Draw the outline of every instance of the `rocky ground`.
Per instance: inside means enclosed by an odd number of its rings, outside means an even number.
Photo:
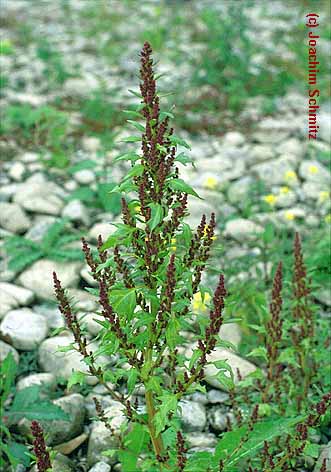
[[[58,346],[69,345],[72,339],[67,330],[54,335],[54,330],[63,327],[64,323],[54,302],[51,273],[54,269],[77,303],[76,307],[86,323],[92,341],[97,335],[100,327],[95,321],[96,301],[84,288],[92,283],[87,267],[82,260],[59,262],[44,255],[19,271],[11,270],[7,263],[12,255],[3,246],[8,237],[20,235],[40,245],[50,226],[60,218],[67,218],[65,231],[73,230],[84,235],[93,246],[99,234],[106,238],[112,231],[111,223],[119,220],[118,207],[111,211],[80,198],[82,188],[97,192],[101,183],[118,181],[125,172],[125,166],[113,163],[114,158],[128,147],[120,141],[131,133],[115,120],[114,127],[103,132],[86,127],[79,106],[97,90],[118,87],[112,103],[115,108],[133,103],[127,92],[128,88],[136,89],[137,52],[141,45],[139,38],[126,42],[120,57],[116,56],[122,36],[129,36],[134,24],[141,33],[156,12],[147,4],[131,11],[127,23],[120,22],[120,38],[114,28],[115,58],[95,54],[98,49],[93,34],[93,22],[89,24],[84,1],[70,0],[68,10],[59,2],[43,2],[11,0],[4,3],[3,36],[15,43],[15,54],[0,56],[1,69],[8,80],[1,97],[2,107],[27,106],[33,109],[55,103],[68,117],[66,153],[70,155],[70,170],[46,166],[50,158],[48,145],[34,133],[35,143],[17,133],[4,134],[1,144],[0,233],[1,246],[0,319],[0,361],[11,351],[21,368],[16,390],[35,385],[46,386],[53,401],[71,415],[71,422],[53,421],[46,424],[50,444],[60,451],[55,470],[101,472],[121,469],[100,453],[112,445],[112,437],[105,427],[92,419],[95,415],[92,397],[97,395],[108,414],[114,414],[114,427],[119,428],[123,418],[120,405],[109,399],[104,389],[94,382],[79,393],[66,392],[65,385],[73,369],[84,370],[79,355],[71,352],[58,352]],[[309,144],[306,137],[307,113],[306,97],[293,87],[285,96],[276,98],[274,113],[262,114],[260,97],[252,98],[241,113],[242,119],[255,124],[249,129],[233,126],[216,135],[210,135],[205,131],[195,134],[177,128],[177,134],[189,142],[196,167],[181,166],[181,176],[191,184],[204,200],[191,200],[189,223],[196,227],[202,214],[216,212],[219,243],[225,246],[221,261],[224,267],[238,256],[250,255],[250,272],[260,263],[257,239],[269,222],[290,231],[297,229],[305,236],[331,222],[329,190],[331,177],[326,158],[330,148],[330,111],[325,103],[320,110],[318,140]],[[197,394],[183,400],[183,422],[190,448],[214,448],[217,434],[226,429],[226,416],[232,414],[226,403],[228,396],[207,370],[207,394]],[[161,82],[163,88],[176,87],[190,72],[184,54],[195,54],[189,47],[189,35],[182,31],[180,44],[181,64],[168,49],[163,57],[160,53],[160,71],[168,70],[168,77]],[[45,37],[56,48],[69,75],[59,82],[52,82],[50,75],[55,70],[37,54]],[[214,354],[218,358],[227,358],[234,368],[239,367],[243,377],[255,369],[255,365],[235,353],[220,349]],[[243,336],[237,325],[226,325],[221,335],[238,346]],[[331,298],[328,289],[322,287],[315,295],[324,314],[330,310]],[[24,418],[16,425],[21,435],[27,434],[28,423]],[[97,39],[107,45],[110,37],[103,31]],[[126,9],[121,2],[113,2],[119,15]],[[114,133],[116,139],[109,145],[105,139],[106,133]],[[256,20],[262,37],[268,26]],[[248,269],[235,277],[247,277]],[[136,392],[143,408],[142,392]],[[272,10],[277,10],[278,2],[272,2]],[[294,8],[290,20],[297,21]],[[25,30],[16,26],[25,21]],[[277,25],[281,30],[283,24],[280,18]],[[69,109],[70,102],[79,105]],[[70,247],[78,247],[74,240]],[[270,18],[276,12],[269,10]]]

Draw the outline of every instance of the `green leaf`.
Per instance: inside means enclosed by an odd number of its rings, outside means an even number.
[[[175,157],[175,160],[185,165],[189,163],[193,164],[193,159],[184,153],[183,152],[179,154]]]
[[[210,453],[208,452],[203,451],[199,451],[192,454],[189,458],[185,467],[185,472],[197,472],[206,471],[210,470],[210,468],[212,457]]]
[[[0,366],[0,380],[1,402],[1,407],[5,402],[10,392],[11,387],[14,383],[17,371],[17,365],[14,358],[12,352],[9,352],[5,359],[3,361]]]
[[[178,401],[176,395],[169,393],[167,393],[159,397],[161,404],[154,418],[154,423],[156,430],[156,435],[159,435],[163,430],[166,425],[169,424],[168,414],[171,412],[176,412],[177,406]]]
[[[85,186],[81,186],[76,189],[72,192],[68,198],[68,200],[81,200],[82,202],[91,203],[95,200],[95,192],[89,187]]]
[[[114,163],[120,161],[130,161],[134,162],[141,158],[142,157],[137,154],[132,152],[128,153],[126,153],[116,157],[113,161]]]
[[[126,138],[125,138],[119,142],[125,142],[130,143],[139,142],[141,141],[141,137],[139,136],[130,136]]]
[[[8,265],[8,268],[13,271],[18,272],[22,271],[24,269],[31,264],[42,257],[43,255],[42,251],[35,250],[33,251],[28,252],[25,250],[23,251],[18,251],[14,256],[10,258]]]
[[[101,204],[103,208],[106,212],[110,212],[116,215],[120,214],[121,210],[121,197],[120,193],[111,192],[115,187],[115,183],[99,183],[97,187],[97,193]]]
[[[267,361],[268,361],[268,357],[267,350],[264,346],[260,346],[256,348],[254,348],[248,355],[247,353],[247,357],[259,357]]]
[[[202,199],[194,190],[192,187],[185,183],[182,179],[177,178],[170,180],[170,181],[168,185],[172,190],[177,191],[183,192],[196,197],[200,199]]]
[[[194,350],[189,363],[189,369],[191,369],[194,365],[197,360],[201,357],[202,351],[200,349],[196,349]]]
[[[22,418],[26,418],[32,420],[69,420],[68,415],[58,406],[46,400],[41,400],[39,396],[40,390],[38,386],[32,386],[21,390],[17,393],[9,410],[6,414],[10,419],[10,421],[15,423]]]
[[[178,320],[173,316],[169,321],[166,330],[166,334],[165,332],[167,344],[170,349],[174,349],[176,347],[178,338],[178,334],[180,329],[180,324]]]
[[[131,368],[128,373],[127,379],[127,383],[128,395],[130,395],[133,391],[136,385],[136,384],[138,377],[138,372],[135,368]]]
[[[81,385],[81,386],[85,384],[86,380],[86,374],[82,372],[78,371],[74,371],[68,380],[67,385],[67,389],[70,390],[73,385],[77,384]]]
[[[119,315],[131,320],[133,316],[136,305],[136,293],[134,288],[130,289],[124,288],[126,289],[115,289],[111,290],[110,294],[110,298],[111,304],[113,308]]]
[[[133,120],[127,120],[127,122],[133,126],[140,131],[144,133],[145,131],[145,126],[138,122]]]
[[[74,165],[69,167],[68,172],[71,174],[73,174],[82,170],[89,169],[95,169],[97,163],[96,162],[96,161],[89,159],[85,160],[84,160]]]
[[[315,443],[307,443],[304,449],[304,454],[308,456],[312,457],[316,459],[319,457],[321,446]]]
[[[295,418],[278,418],[255,424],[250,432],[247,425],[230,432],[225,433],[217,445],[214,456],[216,465],[220,460],[224,460],[225,472],[230,472],[232,467],[236,465],[240,461],[256,455],[258,450],[262,448],[265,440],[269,442],[276,437],[288,434],[292,427],[304,419],[303,415]],[[240,442],[242,439],[248,437],[241,446]]]
[[[11,441],[7,444],[9,452],[13,455],[12,456],[16,459],[26,467],[29,467],[31,461],[29,455],[29,449],[23,444],[12,441]]]
[[[141,99],[142,97],[139,93],[132,90],[133,89],[128,89],[129,92],[135,96]]]
[[[162,222],[163,218],[163,209],[162,205],[156,203],[152,203],[148,206],[151,208],[151,217],[148,223],[150,230],[152,231]]]
[[[191,149],[190,145],[187,142],[180,138],[174,135],[173,135],[169,137],[169,139],[172,145],[179,145],[184,147],[188,149]]]

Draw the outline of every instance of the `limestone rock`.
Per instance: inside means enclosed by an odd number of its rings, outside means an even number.
[[[31,222],[25,212],[18,204],[14,203],[0,202],[0,226],[10,232],[15,233],[24,233],[30,226]]]
[[[259,225],[248,219],[238,218],[239,219],[234,219],[227,222],[225,228],[224,232],[225,236],[231,237],[241,242],[248,240],[256,239],[263,230],[262,226]]]
[[[180,416],[182,425],[185,431],[201,431],[205,428],[207,418],[206,417],[206,411],[204,406],[200,403],[195,402],[187,400],[183,400],[178,403],[181,409],[181,414]]]
[[[79,272],[83,264],[79,262],[67,262],[63,263],[45,259],[37,261],[20,275],[18,281],[25,287],[33,291],[39,299],[54,299],[54,291],[52,273],[56,272],[63,288],[73,287],[77,286],[79,279]]]
[[[40,315],[27,308],[21,308],[23,309],[18,309],[8,312],[0,324],[0,331],[2,335],[12,343],[15,348],[22,350],[34,350],[45,338],[47,334],[48,328],[44,318]]]
[[[10,352],[11,352],[13,356],[16,363],[17,365],[19,362],[19,355],[15,348],[1,340],[0,341],[0,362],[1,364]]]

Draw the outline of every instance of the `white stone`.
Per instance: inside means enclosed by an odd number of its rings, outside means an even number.
[[[47,339],[40,345],[38,357],[41,368],[46,372],[52,373],[56,376],[59,376],[67,380],[69,379],[73,371],[79,371],[88,373],[88,366],[84,363],[81,355],[76,351],[59,352],[59,349],[68,346],[74,342],[73,338],[69,333],[64,333],[60,336],[56,336]],[[87,376],[86,381],[88,385],[94,385],[97,383],[97,379],[92,376]],[[88,347],[90,347],[92,351],[98,349],[94,344]],[[100,362],[104,362],[106,361],[105,357],[99,357]]]
[[[79,183],[83,185],[87,185],[93,183],[95,180],[95,175],[93,171],[88,169],[82,169],[82,170],[75,172],[74,177],[75,180]]]
[[[104,424],[100,422],[93,422],[90,437],[89,439],[87,457],[89,466],[91,466],[102,459],[109,464],[113,464],[117,462],[117,457],[106,457],[101,454],[104,450],[112,448],[116,445],[116,440],[110,431],[106,428]],[[114,430],[119,432],[121,425],[125,422],[125,417],[123,413],[123,407],[121,403],[113,401],[113,405],[105,409],[105,414],[108,419],[109,417],[109,423]]]
[[[1,340],[0,341],[0,362],[1,364],[10,352],[11,352],[16,363],[17,365],[19,362],[19,355],[15,348]]]
[[[98,462],[88,471],[91,472],[110,472],[111,470],[111,466],[104,462]]]
[[[98,236],[101,235],[104,242],[105,241],[106,241],[109,236],[114,233],[117,229],[116,227],[109,222],[110,223],[96,223],[90,230],[88,234],[88,236],[89,240],[95,242],[98,240]]]
[[[19,305],[28,305],[32,302],[34,298],[34,294],[32,291],[22,287],[13,284],[2,282],[0,284],[0,293],[5,292],[9,294],[14,297]]]
[[[16,387],[18,391],[35,385],[43,387],[46,387],[47,389],[51,388],[55,388],[56,384],[56,379],[54,375],[49,373],[35,373],[37,374],[32,374],[22,378],[17,382]]]
[[[81,394],[72,394],[57,399],[52,402],[63,410],[68,416],[68,420],[39,420],[44,430],[47,444],[52,446],[60,444],[73,438],[82,433],[85,415],[84,398]],[[29,435],[31,426],[31,421],[24,418],[19,421],[18,428],[22,435]]]
[[[248,240],[256,239],[263,230],[262,226],[259,225],[247,219],[240,218],[231,220],[226,223],[224,232],[225,236],[231,237],[241,242]]]
[[[18,307],[19,306],[18,302],[14,296],[0,288],[0,319],[1,319],[11,310]]]
[[[94,89],[98,88],[99,84],[96,78],[90,74],[84,74],[84,78],[68,78],[64,84],[64,91],[67,95],[72,96],[85,97],[89,95]]]
[[[330,184],[331,178],[330,173],[327,168],[322,165],[319,161],[311,160],[306,160],[301,162],[300,166],[299,171],[300,176],[305,180],[325,184]]]
[[[234,346],[237,349],[241,341],[242,335],[240,327],[237,323],[224,323],[221,327],[219,332],[219,336],[221,340],[229,342],[231,342]]]
[[[53,215],[59,215],[64,205],[63,201],[59,196],[64,194],[62,189],[52,182],[48,181],[45,182],[27,181],[25,183],[21,184],[17,192],[14,197],[14,202],[19,204],[25,209],[31,212],[48,214]]]
[[[89,152],[93,153],[97,152],[100,148],[101,145],[100,140],[99,138],[95,137],[83,137],[82,141],[82,145],[83,149]]]
[[[35,162],[39,160],[39,156],[37,153],[27,152],[23,154],[18,158],[23,162],[30,163]]]
[[[45,299],[54,299],[54,287],[52,274],[55,270],[63,288],[73,287],[77,286],[79,279],[79,274],[82,264],[78,262],[68,262],[64,263],[43,259],[36,262],[22,273],[20,274],[19,279],[20,284],[34,292],[38,298]]]
[[[254,183],[254,181],[250,176],[246,176],[232,183],[229,188],[227,193],[229,201],[233,204],[240,203],[242,202],[245,203],[249,193]]]
[[[9,231],[13,233],[23,233],[28,230],[31,224],[30,220],[23,209],[19,205],[14,203],[0,202],[0,226]]]
[[[225,134],[223,140],[224,138],[224,145],[227,146],[234,146],[234,147],[243,145],[245,141],[245,136],[241,133],[236,131],[232,131]]]
[[[331,143],[331,117],[330,113],[322,112],[320,112],[318,116],[318,124],[320,128],[319,131],[319,135],[322,139],[328,143]]]
[[[10,341],[15,348],[22,350],[34,350],[46,337],[48,329],[45,319],[40,315],[27,308],[12,310],[6,314],[0,325],[0,331],[5,338],[10,340]]]
[[[185,431],[202,431],[206,425],[207,418],[206,417],[206,411],[204,406],[200,403],[195,402],[187,400],[183,400],[179,402],[179,407],[181,408],[181,412],[180,416],[182,425]]]
[[[89,224],[90,220],[88,211],[84,204],[79,200],[72,200],[63,208],[62,213],[62,217],[67,218],[72,221],[84,223],[87,227]]]
[[[286,157],[281,157],[277,159],[268,162],[255,165],[251,169],[252,173],[258,177],[265,182],[272,185],[276,184],[281,184],[286,182],[286,176],[287,172],[295,172],[295,159],[288,156]]]
[[[25,167],[23,163],[18,161],[14,163],[13,164],[9,170],[8,174],[11,179],[15,181],[21,181],[25,172]]]

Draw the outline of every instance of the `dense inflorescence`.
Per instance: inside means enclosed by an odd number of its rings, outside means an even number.
[[[33,449],[36,457],[36,461],[38,472],[48,472],[51,468],[51,462],[49,454],[46,447],[43,430],[40,424],[36,421],[32,421],[31,426],[31,431],[34,438],[33,443]]]

